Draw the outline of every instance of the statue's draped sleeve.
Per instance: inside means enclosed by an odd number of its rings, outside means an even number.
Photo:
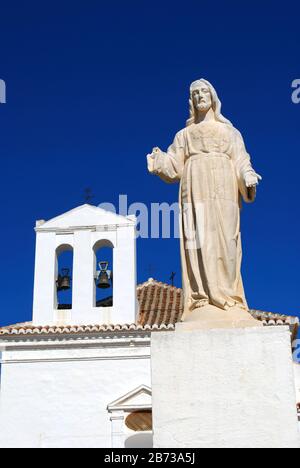
[[[153,161],[153,166],[151,172],[157,175],[164,181],[168,183],[175,183],[181,180],[183,172],[185,160],[185,152],[186,144],[185,133],[185,129],[177,133],[177,134],[172,145],[168,149],[167,153],[161,152],[157,153],[155,158]]]
[[[251,203],[255,201],[256,193],[256,187],[247,188],[245,181],[245,174],[250,173],[256,174],[252,166],[250,156],[247,151],[245,147],[244,141],[242,136],[238,130],[234,129],[233,145],[232,152],[232,159],[235,167],[239,190],[241,196],[246,203]]]

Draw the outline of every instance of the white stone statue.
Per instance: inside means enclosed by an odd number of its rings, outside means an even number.
[[[185,304],[183,321],[189,321],[192,317],[208,316],[231,317],[233,312],[239,310],[238,319],[251,320],[244,292],[241,274],[241,266],[242,254],[240,228],[240,217],[241,199],[249,203],[255,200],[257,186],[261,178],[253,168],[242,137],[238,130],[221,113],[221,103],[213,86],[207,80],[201,79],[191,84],[190,92],[190,117],[185,128],[178,132],[173,143],[165,154],[157,147],[147,156],[149,172],[158,176],[168,184],[180,181],[181,231],[181,250]]]

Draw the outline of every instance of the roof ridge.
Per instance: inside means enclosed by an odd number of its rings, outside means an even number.
[[[167,288],[178,290],[182,292],[183,291],[182,288],[176,287],[164,282],[161,282],[153,278],[149,278],[148,280],[144,282],[137,285],[137,289],[141,289],[143,287],[152,285],[156,285],[161,286]]]
[[[121,324],[85,325],[53,325],[37,326],[32,324],[31,326],[21,327],[22,328],[12,327],[6,327],[0,328],[0,336],[15,335],[36,335],[65,334],[90,333],[109,332],[113,332],[152,331],[166,331],[175,329],[175,324],[163,324],[159,325],[155,324],[151,325],[127,324],[119,325]]]

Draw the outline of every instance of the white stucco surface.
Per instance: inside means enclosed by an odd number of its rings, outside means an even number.
[[[0,404],[0,447],[15,447],[36,448],[59,447],[73,448],[90,447],[124,447],[128,431],[125,426],[125,416],[133,409],[141,407],[151,408],[151,397],[148,390],[151,386],[150,377],[150,337],[145,335],[135,336],[111,337],[107,335],[100,337],[76,339],[55,338],[37,341],[30,339],[7,343],[0,342],[2,353],[2,366]],[[107,408],[116,399],[121,399],[118,407]],[[121,398],[131,392],[131,401],[128,396],[123,402]]]
[[[273,448],[300,447],[297,419],[295,390],[289,331],[287,327],[211,330],[153,334],[151,342],[153,418],[154,430],[154,447],[161,448],[207,448],[248,448],[267,447]]]
[[[299,363],[294,362],[294,369],[295,381],[296,391],[297,403],[300,403],[300,367]]]
[[[33,323],[37,325],[49,325],[57,322],[69,324],[115,324],[134,323],[136,319],[136,239],[135,234],[136,220],[133,216],[123,217],[94,206],[84,205],[46,222],[38,221],[36,228],[36,247],[33,316]],[[95,294],[95,280],[97,267],[94,248],[109,245],[113,248],[113,276],[114,288],[113,307],[96,307]],[[58,272],[57,252],[65,248],[73,250],[73,287],[72,310],[57,311],[57,288],[56,283]]]

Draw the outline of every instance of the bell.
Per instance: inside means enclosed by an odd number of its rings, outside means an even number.
[[[71,279],[70,274],[69,276],[70,270],[68,269],[62,269],[62,275],[59,275],[58,278],[57,283],[57,287],[58,291],[66,291],[71,289]]]
[[[106,289],[110,288],[110,283],[107,272],[101,272],[99,277],[98,284],[98,288],[102,289]]]
[[[99,274],[97,287],[100,289],[107,289],[111,287],[110,280],[110,273],[108,270],[108,262],[100,262],[99,264],[100,270],[100,274]]]

